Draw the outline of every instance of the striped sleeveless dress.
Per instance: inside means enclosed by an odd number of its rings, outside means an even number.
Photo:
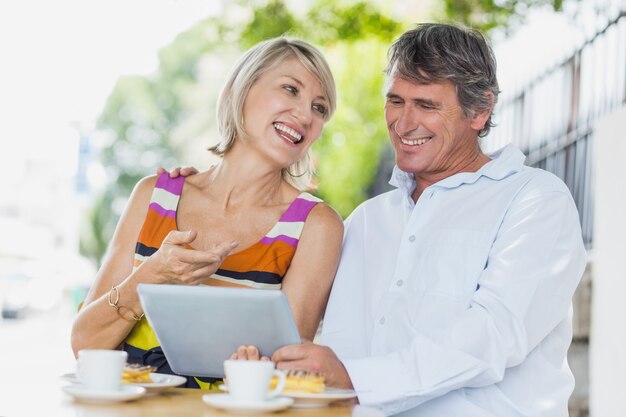
[[[312,208],[322,200],[303,192],[294,200],[269,232],[260,240],[251,246],[237,253],[226,257],[212,278],[253,288],[272,289],[280,289],[283,278],[295,253],[304,224]],[[135,269],[158,250],[168,233],[177,229],[176,214],[185,179],[184,177],[170,178],[167,172],[157,178],[147,214],[136,245],[134,267]],[[135,326],[123,343],[124,350],[128,352],[128,362],[155,366],[159,373],[173,374],[150,325],[144,316]],[[213,378],[187,376],[187,388],[215,389],[215,382],[220,381]]]

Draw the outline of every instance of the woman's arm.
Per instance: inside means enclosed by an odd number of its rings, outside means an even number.
[[[115,349],[119,346],[137,322],[132,315],[140,316],[143,312],[136,290],[138,283],[163,283],[196,285],[211,276],[228,253],[236,246],[236,242],[223,243],[208,251],[202,251],[185,248],[198,235],[193,231],[173,231],[168,234],[158,251],[133,272],[135,246],[146,216],[156,177],[150,177],[140,181],[135,188],[124,212],[120,219],[103,263],[76,319],[72,328],[71,343],[75,356],[80,349],[91,348]],[[123,307],[119,311],[110,305],[108,299],[113,286],[117,286],[118,305]]]
[[[156,181],[156,177],[144,178],[137,184],[119,221],[101,267],[84,301],[81,309],[75,320],[72,330],[71,339],[72,348],[76,356],[80,349],[89,348],[116,348],[136,324],[130,315],[124,317],[128,319],[121,319],[117,311],[108,304],[108,294],[114,284],[118,286],[120,299],[118,304],[127,306],[133,309],[137,315],[142,313],[135,289],[134,281],[131,277],[134,259],[134,250],[137,239],[147,213],[152,190]]]
[[[305,224],[295,255],[283,280],[282,289],[287,297],[294,315],[300,334],[303,339],[312,341],[315,335],[326,306],[340,257],[343,234],[343,223],[339,215],[326,204],[319,203],[312,210]]]

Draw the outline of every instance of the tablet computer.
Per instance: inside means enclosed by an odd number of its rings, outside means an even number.
[[[261,355],[271,356],[274,351],[285,345],[301,343],[296,323],[286,297],[282,291],[245,288],[235,288],[154,284],[139,284],[137,289],[147,320],[152,327],[171,369],[178,374],[208,377],[224,377],[223,362],[231,356],[240,345],[254,345],[259,348]]]

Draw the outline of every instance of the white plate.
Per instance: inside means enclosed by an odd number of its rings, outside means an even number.
[[[354,398],[357,396],[355,391],[351,390],[331,388],[326,388],[324,393],[310,393],[288,392],[284,392],[279,395],[291,398],[295,400],[295,401],[291,408],[321,408],[326,407],[332,402]],[[228,387],[225,383],[218,387],[223,391],[228,392]]]
[[[176,375],[155,373],[151,373],[150,376],[153,382],[124,383],[124,385],[133,386],[140,386],[145,388],[150,392],[155,392],[170,388],[176,387],[184,384],[187,380],[185,377]],[[68,373],[60,376],[62,378],[74,384],[79,384],[80,382],[74,373]]]
[[[105,391],[89,389],[79,384],[74,384],[62,387],[62,390],[76,399],[82,402],[95,403],[101,404],[128,401],[136,399],[146,394],[146,389],[140,386],[122,385],[118,391]]]
[[[140,386],[146,388],[150,392],[160,391],[165,389],[179,386],[185,383],[187,380],[185,377],[177,375],[155,373],[151,373],[150,376],[153,382],[148,382],[126,383],[123,385],[136,386]]]
[[[337,401],[350,399],[356,397],[356,392],[352,390],[348,390],[331,388],[326,388],[324,393],[305,393],[291,392],[281,393],[281,395],[295,399],[295,401],[291,408],[319,408],[326,407],[331,403]]]
[[[236,400],[228,394],[205,394],[202,398],[205,403],[216,408],[239,414],[258,414],[282,410],[287,408],[294,403],[294,399],[285,397],[277,397],[262,401],[246,402]]]

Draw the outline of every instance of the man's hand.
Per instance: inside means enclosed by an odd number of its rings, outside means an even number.
[[[185,177],[199,173],[199,171],[194,167],[176,167],[169,171],[169,175],[171,178],[175,178],[179,176]],[[160,166],[157,170],[157,175],[163,174],[168,171],[164,168]]]
[[[290,345],[279,349],[272,355],[272,359],[276,364],[277,369],[286,370],[302,370],[322,374],[325,378],[325,384],[330,387],[346,389],[352,389],[354,388],[345,367],[330,348],[306,341],[299,345]]]

